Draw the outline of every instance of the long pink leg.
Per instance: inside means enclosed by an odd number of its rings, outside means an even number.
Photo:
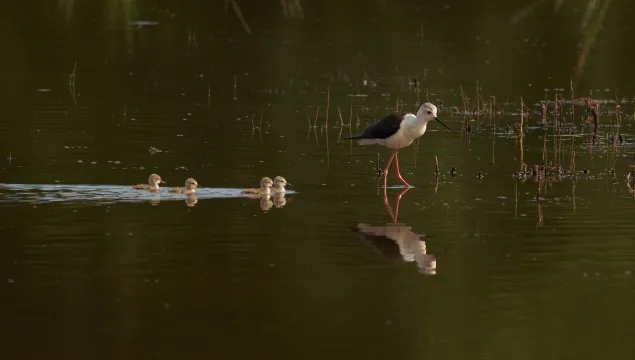
[[[384,171],[384,189],[386,188],[387,184],[387,176],[389,168],[396,154],[396,150],[394,150],[388,162]]]
[[[398,155],[395,151],[396,172],[397,176],[397,177],[407,188],[411,186],[403,179],[403,178],[400,173],[400,171],[398,161]]]

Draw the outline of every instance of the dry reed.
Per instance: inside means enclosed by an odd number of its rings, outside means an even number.
[[[479,124],[480,127],[480,106],[481,100],[480,102],[479,87],[479,81],[476,81],[476,95],[475,99],[477,104],[477,121]]]
[[[77,105],[76,96],[76,86],[75,88],[76,79],[77,61],[75,61],[73,71],[70,75],[69,80],[69,90],[75,105]]]
[[[544,103],[541,103],[541,120],[543,125],[546,125],[547,107],[546,103],[542,102]]]
[[[325,125],[328,129],[329,110],[330,106],[330,86],[328,86],[327,89],[327,97],[326,112],[326,116]]]
[[[243,15],[241,10],[236,0],[228,0],[232,2],[232,7],[236,15],[240,21],[243,27],[248,34],[251,34],[251,30],[246,20]]]
[[[520,132],[519,136],[520,148],[520,163],[521,171],[522,171],[524,164],[524,150],[523,143],[524,135],[523,131],[524,121],[524,105],[522,97],[521,98],[521,111]]]
[[[440,173],[439,168],[438,158],[435,154],[435,175],[438,177]]]
[[[319,114],[320,108],[319,104],[316,111],[316,112],[313,126],[315,130],[317,127],[317,122]]]
[[[555,97],[554,102],[554,125],[553,123],[554,129],[554,133],[556,128],[558,127],[558,95],[555,91],[554,94]]]
[[[572,124],[574,128],[575,126],[575,120],[574,101],[574,94],[573,81],[574,80],[570,79],[571,101],[571,112]]]

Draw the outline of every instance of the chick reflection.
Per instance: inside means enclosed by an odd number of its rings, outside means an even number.
[[[151,195],[153,195],[151,199],[149,201],[152,206],[158,206],[160,203],[161,197],[159,192],[156,192]]]
[[[186,206],[190,207],[194,207],[197,204],[198,200],[195,194],[186,196],[185,201]]]
[[[266,212],[266,211],[270,210],[273,206],[273,202],[271,199],[271,195],[269,194],[265,195],[261,195],[260,200],[260,206],[262,210]]]
[[[260,195],[254,195],[248,196],[248,198],[253,199],[259,199],[260,201],[260,207],[265,213],[273,207],[274,203],[271,199],[271,194],[262,194]]]
[[[281,208],[285,206],[287,201],[286,196],[285,198],[285,193],[274,193],[273,199],[274,205],[277,208]]]
[[[426,244],[421,235],[414,233],[408,225],[401,223],[397,223],[397,219],[401,197],[410,189],[408,187],[396,196],[397,199],[394,214],[386,196],[384,196],[384,200],[386,208],[393,222],[376,226],[363,223],[358,224],[356,230],[363,235],[365,241],[385,256],[393,260],[416,263],[420,273],[428,275],[432,275],[436,274],[436,260],[435,256],[431,254],[427,254]]]
[[[284,193],[275,193],[274,195],[270,194],[252,195],[247,197],[251,199],[260,199],[260,209],[266,212],[270,210],[275,206],[276,208],[280,208],[285,207],[287,200]]]

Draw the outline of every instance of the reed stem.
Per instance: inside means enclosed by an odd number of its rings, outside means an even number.
[[[440,173],[439,171],[439,167],[438,158],[435,154],[435,173],[437,177],[438,177]]]
[[[75,105],[77,105],[76,96],[76,90],[75,85],[76,81],[76,77],[77,61],[75,61],[74,64],[73,72],[71,74],[69,78],[69,90],[70,92]]]
[[[330,87],[331,86],[327,87],[327,96],[326,113],[326,119],[325,124],[328,129],[329,110],[330,106]],[[328,142],[327,143],[328,145]]]

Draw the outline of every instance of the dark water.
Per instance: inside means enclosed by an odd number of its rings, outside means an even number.
[[[602,100],[599,135],[592,145],[584,105],[575,108],[575,136],[554,136],[553,127],[541,127],[539,101],[556,86],[567,97],[572,64],[557,64],[556,70],[568,74],[556,84],[539,71],[515,78],[534,77],[533,89],[510,92],[507,84],[485,85],[484,97],[497,96],[496,131],[486,115],[474,116],[470,138],[462,133],[460,74],[482,80],[483,73],[460,61],[462,51],[439,45],[433,63],[451,58],[444,73],[435,65],[427,84],[414,58],[400,65],[376,49],[379,43],[398,48],[406,33],[417,46],[417,22],[391,45],[389,36],[355,45],[372,27],[353,29],[344,7],[341,19],[316,5],[303,3],[305,20],[285,20],[277,6],[263,12],[282,19],[252,20],[248,36],[238,20],[225,16],[222,1],[207,26],[191,7],[154,12],[139,6],[137,19],[159,22],[142,28],[126,27],[123,15],[108,23],[92,23],[76,11],[67,24],[64,13],[52,8],[32,15],[50,21],[33,23],[41,39],[23,48],[21,69],[12,73],[0,111],[0,287],[3,352],[11,357],[34,358],[325,358],[398,358],[493,359],[523,358],[632,359],[635,244],[634,240],[635,196],[624,179],[633,163],[633,106],[626,78],[603,83],[585,71],[579,83],[581,97],[591,90]],[[418,145],[403,149],[399,157],[403,176],[414,187],[402,195],[395,220],[397,195],[403,190],[390,170],[387,207],[375,171],[378,151],[382,168],[391,152],[379,147],[364,147],[340,140],[396,107],[413,111],[427,95],[408,84],[413,77],[421,80],[453,134],[432,123]],[[144,182],[153,171],[174,187],[194,176],[202,187],[195,202],[165,193],[155,196],[132,193],[129,186]],[[266,202],[237,195],[240,188],[256,186],[262,176],[283,175],[295,187],[283,200]],[[521,162],[540,165],[545,144],[548,161],[569,169],[574,149],[576,175],[556,180],[516,179]],[[615,96],[621,99],[623,143],[613,148]],[[418,4],[383,7],[379,1],[365,26],[384,13],[410,11]],[[530,113],[521,150],[519,132],[521,94]],[[77,59],[76,106],[68,88],[68,75]],[[65,49],[46,61],[37,55],[51,52],[51,37]],[[239,3],[248,19],[257,19],[258,9],[248,3]],[[535,37],[538,18],[519,29]],[[196,31],[198,47],[188,45],[188,31]],[[331,23],[342,35],[319,31]],[[450,4],[453,16],[467,5]],[[441,176],[435,178],[435,155],[439,161]],[[357,51],[375,56],[349,59]],[[517,60],[527,55],[498,52]],[[36,36],[28,31],[17,33],[26,39]],[[311,125],[320,106],[316,129]],[[474,84],[465,87],[474,98]],[[63,32],[51,35],[47,26]],[[434,38],[447,46],[449,39]],[[327,88],[329,109],[326,128]]]

